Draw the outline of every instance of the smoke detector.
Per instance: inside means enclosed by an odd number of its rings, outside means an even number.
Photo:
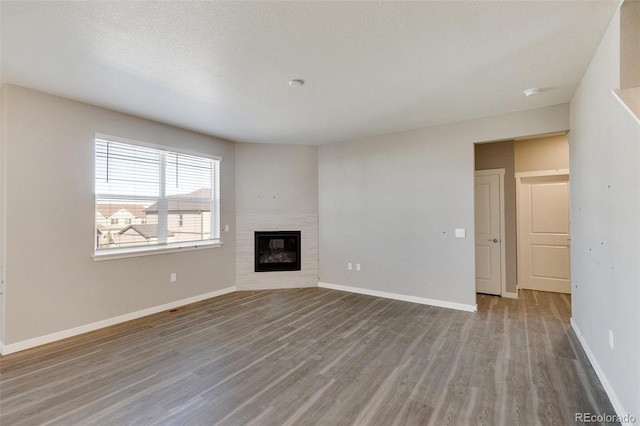
[[[540,91],[540,89],[536,88],[529,88],[524,91],[524,95],[528,97],[533,96],[539,93]]]

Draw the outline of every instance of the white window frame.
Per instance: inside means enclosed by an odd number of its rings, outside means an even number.
[[[93,244],[94,248],[93,259],[97,261],[141,256],[218,247],[222,245],[220,238],[220,178],[222,158],[218,156],[161,145],[110,135],[96,133],[94,140],[94,215],[95,219],[93,232],[94,238]],[[149,246],[125,247],[102,249],[98,250],[97,244],[95,240],[95,230],[97,226],[98,199],[110,199],[115,200],[120,199],[127,200],[133,198],[142,199],[146,197],[126,195],[98,194],[95,190],[95,173],[96,169],[95,156],[95,144],[97,140],[126,144],[148,148],[160,151],[160,192],[158,196],[153,198],[158,200],[158,240],[166,242]],[[171,243],[166,243],[167,234],[168,202],[173,198],[166,196],[165,169],[166,165],[165,158],[166,153],[176,153],[210,159],[218,162],[212,177],[212,196],[210,210],[210,239],[205,240]],[[180,201],[202,201],[202,199],[195,199],[180,197]],[[163,209],[165,214],[160,214]]]

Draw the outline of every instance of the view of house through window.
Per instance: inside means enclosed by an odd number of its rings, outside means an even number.
[[[108,249],[124,249],[143,246],[158,246],[170,244],[193,245],[203,241],[217,241],[219,237],[219,159],[175,152],[152,147],[97,138],[95,142],[96,251]]]

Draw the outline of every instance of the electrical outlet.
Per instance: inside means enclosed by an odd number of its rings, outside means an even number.
[[[361,267],[359,263],[357,263],[356,266],[356,270],[359,271],[361,270]]]
[[[611,349],[614,349],[614,335],[612,330],[609,330],[608,333],[609,341],[609,345]]]
[[[171,273],[170,277],[170,281],[172,282],[176,282],[177,280],[177,274],[175,273]]]
[[[353,267],[352,263],[348,263],[347,266],[348,270],[352,270],[353,268]]]

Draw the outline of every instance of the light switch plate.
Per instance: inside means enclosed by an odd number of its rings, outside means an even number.
[[[466,236],[466,230],[462,228],[463,229],[455,229],[455,237],[458,238],[465,238]]]

